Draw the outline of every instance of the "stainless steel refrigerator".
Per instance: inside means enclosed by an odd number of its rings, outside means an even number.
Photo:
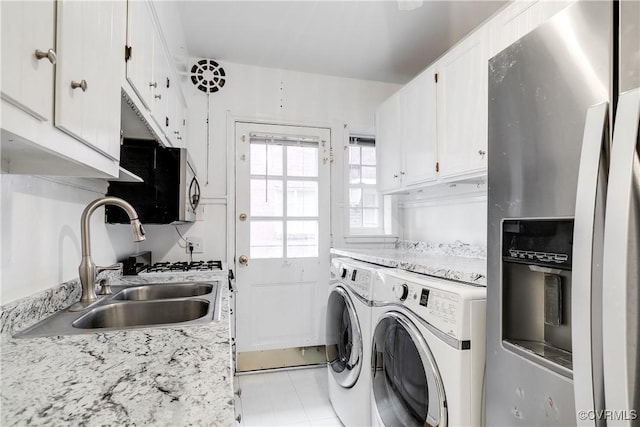
[[[487,367],[485,386],[485,419],[488,426],[640,425],[639,297],[640,171],[638,128],[640,113],[640,2],[579,1],[489,60],[489,107]]]

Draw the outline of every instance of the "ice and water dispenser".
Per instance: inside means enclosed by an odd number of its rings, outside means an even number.
[[[571,294],[573,219],[505,219],[502,224],[502,337],[504,345],[517,353],[566,376],[571,376],[572,365],[571,320]]]

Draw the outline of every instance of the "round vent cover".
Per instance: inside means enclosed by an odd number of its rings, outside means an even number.
[[[215,61],[211,59],[201,59],[191,67],[191,79],[193,84],[200,90],[206,93],[218,92],[224,85],[226,81],[225,77],[226,75],[224,69]]]

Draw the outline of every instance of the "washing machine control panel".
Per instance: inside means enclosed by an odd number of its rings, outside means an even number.
[[[372,276],[372,272],[366,269],[353,268],[348,275],[347,279],[348,283],[354,291],[365,298],[369,298]]]
[[[421,284],[408,281],[396,280],[391,280],[390,287],[392,294],[389,295],[393,301],[406,307],[433,326],[440,330],[446,334],[457,338],[460,334],[460,318],[462,310],[462,304],[460,295],[440,289],[423,286]],[[377,292],[375,300],[380,296]]]

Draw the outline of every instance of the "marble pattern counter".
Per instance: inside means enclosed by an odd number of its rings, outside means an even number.
[[[10,332],[29,326],[20,313],[20,307],[30,309],[32,314],[51,311],[32,301],[2,307],[3,333],[0,337],[1,425],[102,425],[234,426],[234,415],[229,325],[229,294],[226,280],[219,276],[208,279],[219,280],[222,300],[220,321],[200,326],[149,328],[68,336],[21,339],[11,337]],[[57,296],[57,301],[72,302],[77,283],[66,284],[67,298],[59,297],[66,292],[57,289],[41,294],[42,299],[51,302],[45,294]],[[124,277],[121,281],[129,283],[150,282],[145,278]],[[171,277],[154,277],[152,281],[179,281]]]
[[[411,242],[401,241],[396,244],[396,248],[384,249],[355,249],[331,248],[331,254],[355,259],[376,264],[387,267],[403,269],[409,271],[446,279],[458,281],[475,285],[486,286],[486,260],[483,249],[462,244],[444,245],[436,245],[417,242]]]

